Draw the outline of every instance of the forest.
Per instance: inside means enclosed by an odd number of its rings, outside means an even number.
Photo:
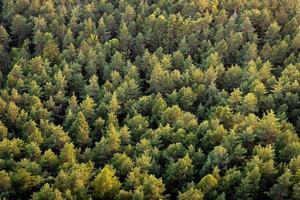
[[[90,200],[94,199],[139,200],[287,200],[300,199],[300,0],[0,0],[0,200],[32,199],[37,200]]]

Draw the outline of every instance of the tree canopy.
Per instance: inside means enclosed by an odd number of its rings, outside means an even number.
[[[173,199],[187,200],[264,199],[300,199],[300,0],[77,0],[1,0],[0,5],[0,199],[70,199],[164,200]]]

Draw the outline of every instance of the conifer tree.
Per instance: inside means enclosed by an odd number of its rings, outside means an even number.
[[[108,165],[107,164],[95,178],[92,184],[93,184],[94,192],[93,196],[96,198],[102,198],[100,199],[107,198],[114,198],[117,194],[119,191],[121,184],[118,179],[115,175],[115,170],[111,167]]]
[[[70,131],[76,145],[80,146],[81,147],[85,146],[89,141],[90,137],[89,134],[89,127],[88,123],[85,118],[83,112],[79,111],[77,115],[75,120],[70,128]]]

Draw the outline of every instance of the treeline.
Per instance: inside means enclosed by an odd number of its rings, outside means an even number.
[[[0,151],[0,199],[32,199],[36,200],[83,199],[119,199],[150,200],[171,199],[190,200],[213,199],[221,200],[230,199],[300,199],[300,84],[300,0],[121,0],[117,1],[97,0],[3,0],[0,4]]]

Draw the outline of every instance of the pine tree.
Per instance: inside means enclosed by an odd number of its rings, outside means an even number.
[[[149,82],[150,86],[150,90],[154,92],[160,92],[161,94],[165,94],[171,92],[174,86],[173,83],[172,79],[170,76],[169,72],[163,68],[160,64],[156,64],[158,65],[155,65],[153,70],[151,73]]]
[[[88,143],[90,138],[89,133],[89,126],[83,113],[83,112],[79,111],[77,115],[75,120],[72,125],[70,129],[71,134],[74,140],[75,144],[79,146],[79,147],[83,147]]]
[[[6,49],[7,47],[7,46],[10,41],[9,35],[6,30],[3,26],[4,25],[0,25],[0,44],[2,44]]]
[[[126,55],[128,56],[130,53],[131,47],[131,43],[132,39],[127,27],[126,23],[121,23],[119,31],[120,47],[121,51]]]
[[[256,97],[253,93],[248,93],[244,98],[242,103],[242,107],[243,111],[247,114],[251,112],[255,112],[257,109],[257,103],[258,101]]]
[[[13,102],[9,102],[7,106],[7,110],[6,113],[7,119],[8,119],[10,124],[14,124],[15,123],[18,116],[19,110],[20,110],[18,106]]]
[[[296,51],[300,49],[300,28],[294,37],[292,41],[292,47],[294,50],[295,51]]]
[[[197,185],[197,188],[202,189],[200,190],[204,192],[202,193],[207,193],[211,190],[215,188],[218,184],[218,180],[215,178],[210,174],[207,174],[209,175],[204,176]]]
[[[95,75],[93,75],[89,80],[89,86],[88,84],[85,88],[86,95],[91,97],[96,101],[98,100],[100,93],[100,87],[98,81],[98,77]]]
[[[135,42],[135,46],[134,50],[135,54],[134,56],[140,55],[140,56],[144,54],[145,48],[145,39],[142,33],[138,33],[138,35],[136,37]]]
[[[105,199],[109,198],[110,199],[114,198],[117,194],[118,193],[121,186],[121,184],[118,179],[115,175],[115,170],[111,167],[109,165],[105,165],[104,167],[99,174],[98,173],[92,183],[94,190],[93,196],[96,198]]]
[[[59,49],[55,41],[53,40],[51,40],[47,42],[43,50],[43,58],[48,59],[50,62],[55,63],[57,60],[58,62],[59,54]]]
[[[66,48],[71,44],[74,43],[74,37],[71,29],[69,28],[66,33],[63,40],[63,47]]]
[[[2,121],[0,121],[0,140],[4,140],[2,139],[7,138],[8,134],[8,130],[6,126],[5,127],[5,123],[4,125]]]
[[[19,65],[14,65],[12,69],[9,73],[6,80],[8,87],[13,88],[19,89],[20,88],[24,87],[24,81],[25,77],[24,76],[22,67]]]
[[[204,197],[204,195],[200,189],[197,189],[193,187],[192,187],[186,191],[187,192],[181,193],[179,194],[178,197],[179,200],[202,200]]]
[[[175,184],[178,186],[175,188],[183,188],[191,180],[194,173],[194,167],[190,158],[188,154],[186,156],[180,159],[178,159],[178,161],[174,163],[172,163],[167,167],[165,176],[166,176],[167,183],[171,185]]]
[[[93,160],[97,163],[104,163],[116,153],[120,151],[120,147],[121,143],[120,135],[115,128],[113,124],[109,124],[108,129],[106,135],[101,138],[100,142],[98,142],[93,150],[92,155]]]
[[[47,199],[52,200],[63,200],[63,196],[61,192],[57,189],[56,188],[52,188],[47,182],[38,192],[33,193],[32,198],[34,200],[43,200]]]
[[[25,17],[22,15],[17,14],[17,15],[14,16],[12,20],[11,25],[12,34],[18,38],[18,44],[21,45],[21,44],[25,39],[30,32],[31,27],[31,23],[27,21],[26,17]]]
[[[258,191],[259,193],[259,184],[261,177],[260,170],[259,172],[259,167],[255,166],[252,170],[247,172],[245,177],[242,180],[238,188],[237,189],[237,197],[239,198],[248,199],[246,200],[255,199],[257,196]]]
[[[67,143],[63,148],[60,153],[59,158],[60,163],[65,163],[71,165],[73,165],[76,161],[76,151],[73,144],[71,143]]]
[[[9,191],[12,185],[12,182],[11,177],[8,172],[4,171],[6,170],[1,170],[0,173],[0,180],[1,178],[0,186],[0,190],[3,191],[3,194],[5,190],[6,192]]]
[[[121,153],[115,153],[111,161],[112,165],[116,170],[116,173],[124,177],[130,172],[134,165],[133,161],[132,160],[128,155],[124,153],[120,154]]]
[[[116,114],[120,108],[119,102],[118,101],[117,94],[114,92],[111,97],[111,99],[108,105],[108,110],[111,114],[112,113]]]
[[[265,34],[265,38],[266,42],[271,44],[275,41],[279,39],[278,36],[280,35],[279,32],[281,29],[281,28],[276,21],[272,23],[268,28],[268,29]]]
[[[51,172],[55,171],[57,166],[58,166],[59,162],[57,155],[50,149],[49,149],[44,152],[44,153],[41,157],[39,161],[39,162],[41,165],[41,167],[49,171],[50,172]]]

